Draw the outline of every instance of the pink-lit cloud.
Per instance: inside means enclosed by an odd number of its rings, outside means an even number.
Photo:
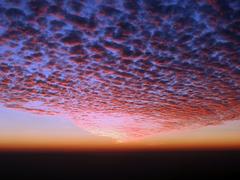
[[[238,0],[224,1],[181,1],[173,0],[164,2],[155,0],[95,1],[78,1],[72,0],[66,1],[34,0],[30,1],[12,0],[0,2],[0,102],[8,107],[30,111],[41,114],[54,114],[65,113],[81,127],[93,133],[120,138],[141,137],[156,134],[162,131],[191,126],[205,126],[239,118],[240,114],[240,25],[240,4]]]

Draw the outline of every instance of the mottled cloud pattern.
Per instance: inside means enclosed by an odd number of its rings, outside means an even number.
[[[240,0],[234,0],[84,0],[28,0],[0,0],[0,102],[7,107],[19,109],[41,114],[66,114],[81,127],[93,133],[109,136],[121,139],[140,137],[156,134],[163,131],[185,127],[214,125],[230,120],[239,119],[240,112]]]

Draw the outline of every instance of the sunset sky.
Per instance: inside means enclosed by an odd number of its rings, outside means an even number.
[[[180,148],[184,149],[205,148],[240,148],[240,15],[240,0],[171,0],[167,1],[155,0],[31,0],[0,0],[0,150],[29,149],[95,150],[100,149],[167,149]]]
[[[76,126],[72,121],[62,116],[47,116],[37,115],[27,112],[23,112],[5,108],[1,106],[0,115],[1,113],[0,125],[1,123],[0,132],[0,150],[55,150],[62,150],[66,151],[77,150],[88,150],[92,151],[99,150],[156,150],[203,149],[240,149],[240,121],[227,122],[221,125],[188,129],[190,128],[176,130],[172,130],[168,132],[163,132],[153,136],[136,140],[128,141],[121,141],[107,137],[94,135]]]

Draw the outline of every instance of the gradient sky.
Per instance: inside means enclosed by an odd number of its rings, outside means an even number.
[[[157,135],[141,139],[130,141],[121,142],[111,138],[102,136],[97,136],[89,133],[78,127],[71,121],[65,117],[43,115],[38,115],[27,112],[1,107],[0,112],[1,116],[0,123],[0,150],[39,150],[37,149],[46,150],[92,150],[111,149],[116,150],[133,149],[148,149],[152,150],[165,149],[197,149],[201,148],[206,149],[211,148],[216,149],[229,148],[234,149],[240,147],[240,121],[236,121],[228,122],[222,125],[197,128],[176,130],[160,133]]]
[[[27,142],[51,145],[54,138],[60,144],[69,145],[78,141],[87,146],[110,144],[115,144],[120,142],[131,143],[137,146],[169,144],[182,145],[208,145],[214,142],[219,145],[238,146],[240,110],[240,0],[171,0],[167,1],[157,0],[59,0],[1,0],[0,5],[0,94],[1,114],[0,118],[2,143],[6,145],[20,145]]]

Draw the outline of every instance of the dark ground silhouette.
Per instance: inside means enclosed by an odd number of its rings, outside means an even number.
[[[1,177],[6,177],[16,179],[49,179],[93,179],[136,179],[210,179],[214,178],[229,179],[238,179],[240,171],[240,151],[171,151],[167,152],[71,152],[18,152],[10,152],[0,153],[0,171]]]

